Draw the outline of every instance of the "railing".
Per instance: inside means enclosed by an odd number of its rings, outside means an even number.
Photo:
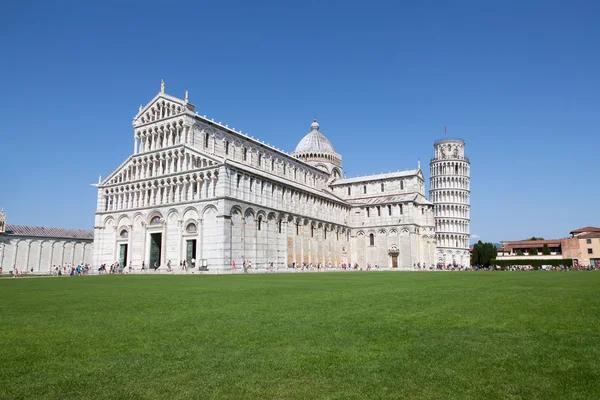
[[[445,137],[447,138],[440,139],[435,141],[434,144],[435,145],[436,145],[443,142],[450,141],[459,141],[463,143],[465,143],[465,141],[461,138],[454,137],[456,138],[449,137]]]
[[[449,156],[444,156],[441,158],[431,158],[430,162],[439,161],[463,161],[470,162],[468,157],[463,157],[457,156],[459,157]]]

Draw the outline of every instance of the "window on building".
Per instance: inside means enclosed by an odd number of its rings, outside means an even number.
[[[240,186],[240,184],[242,177],[242,176],[238,174],[237,177],[237,188],[241,187]]]
[[[386,206],[388,207],[388,215],[391,216],[392,216],[392,206],[390,205]]]
[[[377,211],[378,217],[381,217],[381,210],[380,206],[377,206]]]
[[[367,192],[367,186],[365,185],[363,185],[363,193],[366,194]]]
[[[294,180],[298,179],[297,178],[297,168],[294,168]]]
[[[225,141],[225,154],[228,155],[229,153],[229,142],[227,141]]]
[[[275,169],[275,161],[276,160],[272,159],[271,164],[271,171],[274,171]]]
[[[192,223],[189,223],[186,227],[186,232],[189,233],[195,233],[197,232],[197,228],[196,224]]]
[[[403,205],[401,204],[399,204],[399,214],[402,215],[403,213]]]
[[[384,192],[385,188],[384,190],[384,184],[382,181],[381,186],[381,192]]]
[[[367,218],[370,217],[370,210],[367,206],[366,210],[366,214]]]
[[[247,161],[247,148],[243,148],[242,152],[243,156],[243,161]]]
[[[262,154],[259,154],[258,157],[258,166],[261,167],[262,161]]]
[[[314,237],[314,226],[311,226],[311,237]]]
[[[259,217],[257,223],[257,230],[260,231],[261,231],[262,227],[262,217]]]
[[[591,244],[591,239],[586,239],[586,244]]]
[[[252,178],[251,177],[249,187],[249,191],[251,192],[253,191],[253,187],[254,179]]]
[[[327,239],[327,230],[325,227],[324,232],[324,239]]]
[[[122,238],[128,238],[128,231],[125,229],[123,229],[120,233],[119,237],[120,236]]]
[[[282,220],[279,220],[278,223],[278,232],[281,233],[282,233]]]
[[[299,235],[299,223],[296,223],[296,235]]]
[[[400,181],[400,190],[404,190],[404,181]]]
[[[592,248],[588,248],[587,250],[587,254],[593,254],[593,249]]]
[[[204,138],[204,148],[208,148],[209,144],[209,133],[205,133]]]
[[[347,191],[349,196],[350,194],[351,196],[351,187],[348,187]]]
[[[286,171],[286,165],[284,162],[283,167],[283,174],[285,177]]]
[[[370,246],[374,246],[374,235],[372,232],[369,236],[369,240]]]

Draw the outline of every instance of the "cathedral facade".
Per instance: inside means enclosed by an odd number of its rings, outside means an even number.
[[[293,153],[287,153],[247,135],[197,113],[186,94],[183,100],[166,94],[163,84],[160,91],[145,107],[141,107],[133,121],[134,152],[112,173],[99,183],[94,231],[94,265],[118,261],[123,265],[158,267],[194,260],[197,266],[215,272],[231,270],[233,263],[239,266],[248,261],[262,269],[271,264],[279,269],[303,264],[375,266],[411,270],[416,267],[436,264],[437,258],[434,206],[425,196],[424,177],[420,168],[399,172],[344,179],[341,157],[323,134],[316,119]]]

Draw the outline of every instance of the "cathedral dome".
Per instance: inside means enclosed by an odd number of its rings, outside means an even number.
[[[298,144],[294,152],[295,153],[318,152],[335,153],[335,150],[330,141],[322,134],[318,131],[320,126],[315,119],[311,126],[311,132],[306,135]]]

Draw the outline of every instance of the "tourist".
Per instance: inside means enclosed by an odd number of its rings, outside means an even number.
[[[168,260],[167,265],[167,271],[170,272],[172,271],[171,266],[171,260]]]
[[[232,270],[234,274],[237,270],[235,261],[232,261]]]

